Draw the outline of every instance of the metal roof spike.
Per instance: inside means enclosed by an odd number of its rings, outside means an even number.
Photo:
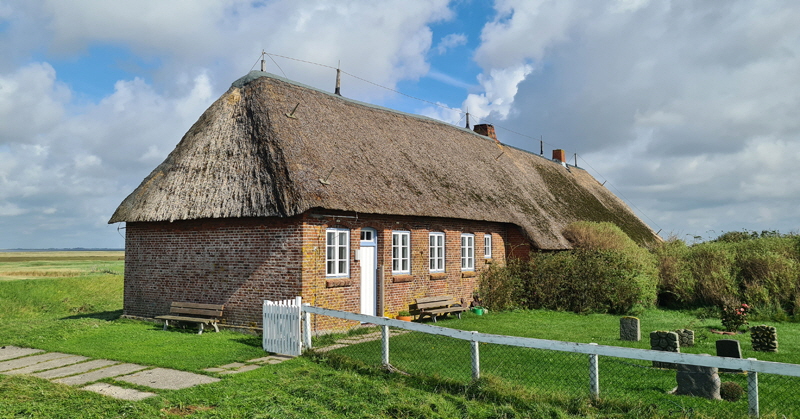
[[[298,102],[290,113],[285,113],[285,116],[290,117],[288,118],[296,119],[295,115],[294,117],[295,112],[299,106],[299,102]]]

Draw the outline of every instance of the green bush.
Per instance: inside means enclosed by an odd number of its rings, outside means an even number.
[[[703,243],[703,244],[691,247],[686,262],[688,271],[691,275],[695,284],[694,295],[687,295],[683,298],[695,305],[720,305],[724,303],[727,297],[737,295],[738,288],[736,278],[734,253],[731,245],[724,243]]]
[[[688,269],[687,261],[690,250],[684,242],[674,237],[670,237],[669,239],[652,247],[651,251],[656,259],[659,281],[658,285],[659,305],[669,308],[680,308],[692,305],[695,293],[696,282]]]
[[[617,227],[609,223],[582,223],[571,224],[564,233],[572,242],[576,250],[550,253],[531,253],[529,261],[511,260],[503,267],[493,267],[482,274],[479,287],[483,305],[494,310],[504,310],[512,308],[543,308],[584,313],[592,312],[624,314],[636,307],[651,307],[655,304],[657,275],[654,257],[645,249],[638,246]]]
[[[730,381],[721,383],[720,389],[720,397],[724,400],[732,402],[738,401],[744,394],[744,390],[738,383]]]
[[[715,240],[690,246],[674,238],[653,247],[652,251],[657,260],[659,280],[658,285],[659,303],[667,307],[692,308],[707,306],[720,306],[729,301],[745,302],[751,306],[753,318],[767,320],[784,321],[799,313],[800,305],[800,238],[794,235],[782,235],[773,231],[757,232],[734,232],[724,233]]]
[[[526,307],[527,300],[523,298],[521,290],[523,289],[524,278],[528,275],[530,270],[527,265],[527,262],[520,259],[509,259],[505,266],[495,265],[491,265],[487,270],[483,271],[480,278],[478,296],[480,302],[482,306],[490,309],[500,311]]]
[[[532,270],[529,276],[531,280],[525,283],[525,296],[528,302],[528,308],[542,308],[571,311],[579,313],[609,313],[622,314],[627,313],[636,306],[649,307],[654,305],[656,296],[655,267],[626,252],[611,250],[573,250],[575,251],[533,255],[530,264]]]
[[[800,235],[782,235],[776,231],[723,233],[718,239],[689,246],[674,237],[645,249],[639,246],[612,223],[577,222],[565,227],[564,234],[574,248],[569,252],[531,253],[529,261],[509,260],[505,266],[493,266],[482,274],[479,285],[483,305],[496,311],[517,308],[542,308],[580,312],[626,313],[635,308],[652,306],[657,300],[659,305],[670,308],[715,308],[728,304],[747,303],[751,309],[750,315],[753,319],[779,321],[800,319]]]
[[[739,330],[740,327],[748,324],[747,318],[750,308],[747,303],[738,304],[724,303],[720,309],[720,316],[722,324],[726,331],[733,332]]]

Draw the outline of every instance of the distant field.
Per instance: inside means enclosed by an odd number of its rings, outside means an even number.
[[[122,274],[124,270],[124,251],[55,251],[51,252],[0,252],[0,280],[10,280],[29,279],[47,277],[71,277],[95,273]]]

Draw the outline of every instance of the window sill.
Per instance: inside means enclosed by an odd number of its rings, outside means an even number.
[[[399,283],[412,282],[414,278],[412,275],[402,274],[398,275],[393,275],[392,280],[393,283]]]
[[[461,276],[463,278],[472,278],[477,276],[477,272],[475,271],[462,271]]]
[[[448,278],[448,274],[444,272],[440,272],[438,273],[430,273],[429,275],[429,279],[432,280],[443,280]]]
[[[348,278],[341,278],[339,279],[330,279],[326,280],[326,288],[347,287],[351,286],[352,285],[352,281]]]

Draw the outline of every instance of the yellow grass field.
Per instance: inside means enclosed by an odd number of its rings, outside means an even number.
[[[99,272],[122,274],[124,263],[124,251],[39,251],[35,252],[0,252],[0,281],[40,278],[45,277],[70,277]]]

